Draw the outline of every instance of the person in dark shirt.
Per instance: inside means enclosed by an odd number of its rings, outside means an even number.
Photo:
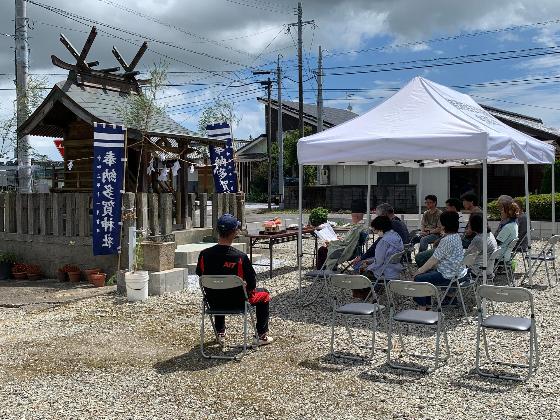
[[[271,299],[267,290],[256,288],[256,273],[247,255],[231,246],[241,225],[232,214],[225,214],[218,219],[217,228],[219,235],[218,244],[202,251],[199,256],[196,271],[196,275],[236,275],[244,280],[250,304],[256,308],[256,328],[258,336],[255,340],[256,345],[265,345],[270,343],[274,340],[268,333],[269,303]],[[206,289],[205,293],[208,300],[214,304],[227,308],[228,303],[235,307],[243,297],[241,288],[226,291]],[[219,341],[224,342],[226,329],[224,316],[215,316],[215,326]]]

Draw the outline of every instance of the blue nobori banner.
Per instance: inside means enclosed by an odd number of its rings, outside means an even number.
[[[122,126],[98,123],[94,123],[94,147],[93,182],[93,255],[100,255],[117,254],[120,250],[122,193],[124,172],[125,140],[126,129]]]
[[[210,146],[210,157],[213,170],[215,189],[216,193],[233,193],[238,191],[237,178],[237,174],[235,170],[233,145],[230,125],[225,122],[206,126],[207,136],[212,139],[225,140],[226,144],[223,146]]]

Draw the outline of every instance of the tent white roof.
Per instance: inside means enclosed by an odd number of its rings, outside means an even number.
[[[392,166],[399,165],[417,167],[421,162],[426,166],[453,166],[478,163],[485,159],[490,163],[515,163],[544,164],[554,162],[554,147],[527,135],[508,126],[492,116],[467,95],[420,77],[415,77],[407,85],[375,108],[360,116],[322,132],[302,138],[298,143],[298,159],[300,164],[308,165],[331,164],[364,164],[373,163],[377,166]]]

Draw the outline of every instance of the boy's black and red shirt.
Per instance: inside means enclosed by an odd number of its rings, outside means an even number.
[[[202,251],[199,255],[196,271],[196,275],[236,275],[243,279],[246,283],[246,288],[249,295],[256,289],[256,274],[252,265],[247,255],[231,246],[217,244]],[[207,297],[213,300],[211,295],[217,295],[213,298],[218,298],[218,293],[212,293],[213,291],[206,290]],[[237,300],[234,296],[239,296],[236,292],[231,292],[230,297]],[[222,301],[223,295],[218,299]]]

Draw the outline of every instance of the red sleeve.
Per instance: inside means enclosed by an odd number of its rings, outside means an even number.
[[[243,272],[244,276],[243,278],[247,284],[247,291],[255,290],[256,286],[256,274],[252,265],[247,255],[246,254],[243,258]]]

